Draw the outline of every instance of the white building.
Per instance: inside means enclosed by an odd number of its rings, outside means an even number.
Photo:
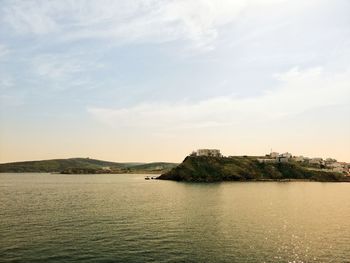
[[[309,164],[316,164],[320,165],[323,164],[323,159],[321,158],[313,158],[309,160]]]
[[[326,166],[329,167],[333,170],[332,171],[344,173],[348,173],[349,171],[349,167],[347,163],[341,162],[334,162],[336,163],[332,163]]]
[[[325,160],[326,164],[330,164],[338,162],[337,161],[337,160],[332,158],[328,158]]]
[[[289,160],[289,158],[285,156],[284,156],[281,155],[277,157],[276,160],[278,163],[287,163]]]
[[[279,153],[277,152],[271,152],[270,155],[271,158],[277,158],[279,155]]]
[[[292,158],[292,154],[288,152],[286,152],[281,154],[280,153],[279,157],[284,157],[290,159],[288,158]]]
[[[297,162],[304,162],[305,158],[302,156],[298,156],[293,158],[295,159],[294,160]]]
[[[329,163],[328,167],[335,168],[343,167],[343,165],[341,163],[335,162],[330,164]]]
[[[279,154],[276,158],[276,162],[281,163],[285,163],[289,161],[289,160],[292,156],[292,154],[287,152],[285,153]]]
[[[197,156],[207,156],[216,157],[220,157],[222,156],[220,152],[220,150],[216,149],[201,149],[197,150]]]

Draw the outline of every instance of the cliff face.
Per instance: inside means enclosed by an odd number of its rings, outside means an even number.
[[[255,157],[222,157],[188,156],[182,163],[168,172],[161,175],[157,179],[194,182],[208,182],[229,181],[280,180],[297,179],[304,180],[337,182],[338,181],[350,181],[349,178],[337,173],[309,170],[296,163],[259,163]]]

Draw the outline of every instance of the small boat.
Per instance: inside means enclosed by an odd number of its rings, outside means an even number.
[[[144,178],[146,179],[144,180],[150,180],[150,177],[148,176]]]

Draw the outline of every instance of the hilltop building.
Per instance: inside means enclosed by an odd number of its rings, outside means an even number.
[[[333,171],[338,172],[349,174],[349,165],[347,163],[343,162],[336,162],[332,163],[326,166],[329,168]]]
[[[286,152],[279,155],[279,157],[290,159],[288,158],[292,158],[292,154],[288,152]]]
[[[309,160],[309,164],[316,164],[320,165],[324,164],[324,162],[322,158],[313,158]]]
[[[259,159],[257,160],[261,163],[284,163],[288,162],[291,157],[292,159],[292,154],[288,152],[287,152],[280,154],[277,152],[272,152],[271,150],[270,154],[268,154],[265,156],[270,158],[268,159]]]
[[[278,152],[271,152],[269,156],[271,157],[269,158],[276,158],[280,155],[279,154]]]
[[[282,154],[280,155],[276,158],[276,162],[281,163],[287,163],[289,161],[289,157],[287,156],[285,156]]]
[[[325,161],[326,165],[329,165],[337,162],[337,160],[332,158],[327,158]]]
[[[222,157],[221,152],[220,154],[220,150],[216,149],[198,149],[195,153],[196,156],[205,156],[218,157]]]
[[[300,162],[304,162],[306,160],[305,157],[301,156],[298,156],[293,158],[295,160],[293,161]]]

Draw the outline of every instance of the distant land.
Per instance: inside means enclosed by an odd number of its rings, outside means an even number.
[[[291,160],[287,162],[277,162],[272,158],[270,162],[260,159],[264,157],[244,156],[238,156],[224,157],[219,155],[219,152],[213,152],[219,156],[199,156],[194,155],[186,157],[182,163],[169,171],[162,174],[156,179],[192,182],[209,182],[232,181],[278,181],[301,180],[325,182],[350,182],[350,176],[344,173],[336,172],[306,164]]]
[[[0,173],[24,173],[28,172],[43,173],[78,174],[122,174],[129,173],[162,174],[156,179],[192,182],[209,182],[232,181],[278,181],[303,180],[325,182],[350,182],[350,166],[348,163],[338,162],[334,159],[310,158],[299,156],[293,156],[289,153],[280,154],[272,152],[264,156],[222,156],[219,150],[213,149],[200,149],[186,157],[181,164],[164,162],[142,163],[134,162],[124,163],[112,162],[87,158],[80,158],[58,159],[35,161],[16,162],[0,164]]]
[[[35,161],[16,162],[0,164],[0,173],[23,173],[27,172],[46,173],[78,174],[101,174],[112,173],[116,174],[125,173],[135,173],[158,174],[167,172],[179,164],[173,163],[161,162],[147,163],[121,163],[105,161],[87,158],[71,158],[67,159],[58,159]]]

